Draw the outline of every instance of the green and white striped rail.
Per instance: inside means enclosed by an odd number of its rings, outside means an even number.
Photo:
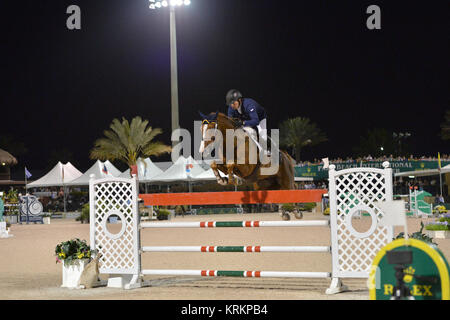
[[[140,226],[142,228],[248,228],[271,227],[320,227],[329,226],[329,220],[311,220],[309,221],[229,221],[217,222],[213,221],[205,222],[172,222],[168,223],[146,222],[141,223]]]
[[[329,278],[331,275],[331,273],[325,272],[289,272],[267,271],[231,271],[209,270],[142,270],[142,275],[162,275],[185,276],[217,277],[243,277],[251,278],[249,277],[260,278]]]
[[[323,253],[329,253],[332,249],[328,246],[146,246],[142,248],[142,252],[190,252],[213,253],[262,253],[266,252],[281,253],[286,252]]]

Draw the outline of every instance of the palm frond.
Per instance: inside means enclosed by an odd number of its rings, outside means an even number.
[[[96,140],[90,154],[90,159],[111,160],[120,160],[130,165],[135,165],[138,157],[147,157],[153,155],[160,155],[171,151],[171,147],[152,139],[163,132],[160,128],[156,128],[148,127],[149,121],[145,120],[138,116],[132,119],[131,123],[123,117],[121,122],[117,119],[113,119],[109,130],[104,131],[104,137]]]

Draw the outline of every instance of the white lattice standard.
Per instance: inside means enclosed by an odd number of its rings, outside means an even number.
[[[335,171],[335,166],[331,164],[329,174],[329,189],[333,269],[332,278],[364,278],[368,277],[372,262],[377,252],[393,239],[393,227],[383,227],[378,224],[385,213],[377,207],[376,202],[392,201],[392,171],[389,167],[389,163],[385,162],[383,165],[384,169],[368,168],[358,168]],[[363,232],[358,231],[354,226],[355,217],[370,216],[371,222],[369,229]]]
[[[140,245],[138,233],[138,205],[137,182],[136,178],[129,179],[119,178],[107,178],[98,180],[90,179],[90,230],[91,248],[97,251],[101,256],[99,263],[99,271],[101,274],[134,275],[138,275],[140,271],[140,257],[138,249]],[[110,232],[107,227],[108,220],[111,216],[116,217],[121,226],[119,232],[115,234]]]

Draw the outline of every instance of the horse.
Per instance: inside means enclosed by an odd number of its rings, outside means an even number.
[[[271,163],[261,163],[259,156],[256,161],[250,161],[250,151],[252,147],[249,143],[256,143],[249,138],[245,138],[245,161],[237,161],[238,155],[238,142],[234,141],[234,159],[227,159],[226,144],[226,130],[242,130],[241,134],[243,133],[248,136],[247,132],[241,128],[235,128],[235,120],[228,117],[224,114],[218,112],[207,115],[200,114],[203,119],[201,128],[202,132],[202,145],[200,151],[203,154],[206,147],[215,141],[214,137],[209,141],[205,141],[205,134],[207,130],[217,130],[221,132],[222,136],[222,152],[218,156],[221,161],[221,165],[214,161],[211,162],[210,166],[216,176],[217,182],[221,185],[237,185],[236,176],[246,183],[253,184],[254,191],[267,190],[290,190],[295,189],[295,185],[294,160],[286,151],[280,150],[279,154],[272,154],[271,157],[278,156],[279,158],[278,169],[276,173],[266,174],[263,169],[271,167]],[[223,172],[228,177],[221,177],[219,171]]]

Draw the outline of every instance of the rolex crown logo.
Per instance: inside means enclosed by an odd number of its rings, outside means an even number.
[[[411,266],[409,266],[409,267],[403,270],[405,274],[404,278],[403,279],[405,283],[411,283],[412,279],[413,281],[413,276],[415,272],[415,269]]]

